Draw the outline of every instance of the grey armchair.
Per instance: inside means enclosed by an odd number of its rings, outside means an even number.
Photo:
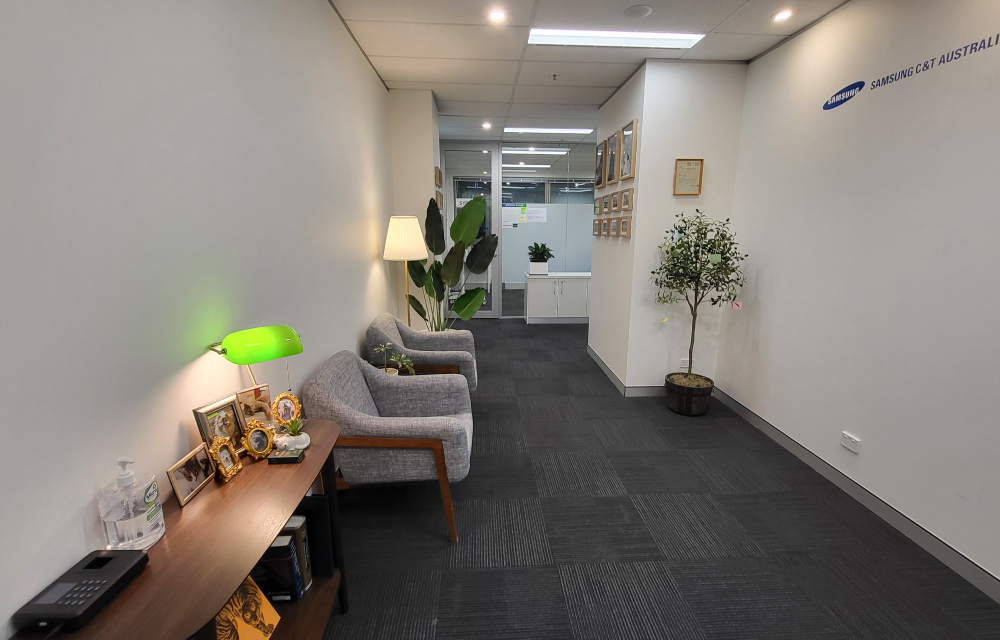
[[[405,354],[417,365],[457,365],[459,373],[467,379],[470,392],[474,392],[477,385],[477,375],[474,338],[471,332],[466,330],[451,330],[440,332],[420,332],[414,330],[390,314],[382,313],[369,326],[366,333],[366,341],[370,355],[374,358],[374,348],[387,342],[393,343],[396,352]]]
[[[303,387],[304,412],[308,417],[332,420],[341,426],[341,435],[337,442],[335,456],[345,483],[351,485],[439,479],[451,540],[458,541],[449,484],[464,479],[469,472],[473,430],[471,403],[467,382],[461,375],[451,374],[428,376],[393,376],[377,369],[352,352],[342,351],[330,357]]]

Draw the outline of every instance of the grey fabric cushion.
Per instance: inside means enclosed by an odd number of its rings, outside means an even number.
[[[392,314],[384,313],[376,317],[369,326],[366,332],[366,342],[368,350],[369,358],[373,363],[376,359],[375,348],[382,344],[389,343],[399,347],[404,347],[403,340],[397,328],[397,320]]]
[[[467,382],[462,375],[409,376],[391,376],[373,367],[351,352],[342,351],[330,358],[303,387],[304,412],[310,417],[332,420],[340,424],[344,436],[429,438],[442,440],[449,481],[456,482],[468,475],[472,444],[473,423]],[[336,459],[348,484],[360,484],[435,479],[437,475],[432,451],[425,449],[352,448],[336,448]],[[362,396],[372,404],[368,405],[357,397]]]

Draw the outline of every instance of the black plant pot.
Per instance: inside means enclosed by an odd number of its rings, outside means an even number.
[[[685,386],[671,381],[671,376],[683,374],[669,374],[665,378],[667,405],[670,410],[676,413],[687,416],[700,416],[706,413],[714,387],[714,381],[701,375],[696,377],[708,382],[708,386],[698,387]]]

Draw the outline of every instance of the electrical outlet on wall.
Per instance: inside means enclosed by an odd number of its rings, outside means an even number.
[[[842,446],[855,453],[860,453],[861,439],[845,431],[842,432],[841,442]]]
[[[680,359],[680,365],[681,367],[686,369],[689,365],[689,358],[685,357]]]

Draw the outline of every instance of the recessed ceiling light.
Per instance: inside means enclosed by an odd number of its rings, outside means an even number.
[[[504,11],[500,10],[492,10],[489,15],[490,19],[494,21],[503,21],[506,16]]]
[[[773,16],[773,21],[779,22],[787,20],[793,15],[791,10],[784,10],[777,13]]]
[[[502,164],[502,168],[526,168],[524,169],[533,168],[550,168],[552,165],[542,164],[526,164],[522,162],[517,164]]]
[[[492,126],[490,122],[484,122],[481,126],[485,129],[490,129]]]
[[[487,171],[483,171],[483,174],[486,175],[489,173]]]
[[[628,17],[640,18],[649,16],[652,12],[652,8],[648,5],[640,4],[629,7],[624,10],[624,15]]]
[[[549,45],[630,47],[680,49],[688,49],[703,38],[705,34],[692,34],[661,32],[601,31],[587,30],[543,29],[531,28],[528,44]]]
[[[489,151],[484,149],[482,152],[485,154],[488,154],[489,152]]]
[[[559,128],[541,128],[519,127],[505,127],[504,132],[509,133],[557,134],[582,135],[588,135],[593,132],[593,129]]]

